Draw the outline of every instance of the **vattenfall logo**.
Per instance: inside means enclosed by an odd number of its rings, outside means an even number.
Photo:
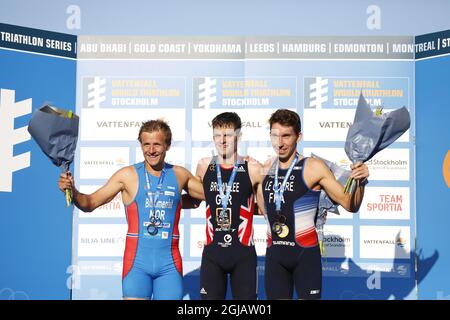
[[[126,161],[124,159],[120,158],[118,159],[116,159],[116,165],[120,167],[122,167],[126,165]]]
[[[83,164],[89,166],[94,166],[98,167],[107,166],[117,166],[122,167],[126,165],[126,163],[125,159],[121,158],[119,158],[114,161],[110,160],[94,160],[84,161]]]
[[[243,121],[241,125],[243,129],[244,128],[263,128],[264,126],[261,122],[257,121]],[[208,125],[211,129],[212,127],[212,123],[210,122],[208,122]]]
[[[381,245],[392,245],[396,244],[396,241],[392,240],[380,239],[365,239],[364,242],[364,244]]]
[[[140,128],[143,122],[139,121],[96,121],[97,127],[100,128]]]
[[[406,246],[406,239],[403,238],[399,236],[396,241],[397,246],[403,248]]]
[[[352,123],[353,122],[337,121],[319,121],[319,124],[320,128],[325,129],[347,129],[351,127]]]
[[[102,161],[84,161],[84,165],[95,166],[112,166],[114,165],[114,161],[106,160]]]

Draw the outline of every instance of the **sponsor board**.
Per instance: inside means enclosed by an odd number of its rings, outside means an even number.
[[[397,259],[410,259],[412,246],[411,247],[410,227],[404,226],[360,226],[360,257],[363,258]]]
[[[202,255],[203,249],[206,242],[206,227],[204,224],[198,225],[200,224],[192,224],[190,227],[190,256],[193,257],[201,257]]]
[[[267,244],[267,226],[264,222],[264,224],[257,224],[255,223],[257,219],[255,219],[253,226],[254,232],[253,237],[254,239],[255,249],[258,256],[265,256],[266,252]],[[257,217],[263,219],[265,219],[261,217]],[[257,218],[256,215],[255,218]]]
[[[122,257],[124,253],[127,228],[127,224],[79,224],[78,229],[78,237],[77,241],[78,245],[78,257]]]
[[[354,240],[353,233],[353,226],[346,226],[325,224],[324,229],[324,238],[325,252],[324,256],[332,258],[353,258],[353,244]]]
[[[106,77],[97,76],[93,77],[83,77],[82,84],[83,95],[82,108],[147,108],[164,107],[168,108],[179,107],[184,107],[185,103],[185,86],[186,88],[185,78],[169,77],[138,78],[126,77],[121,78],[117,77]]]
[[[342,77],[304,77],[304,109],[352,109],[356,108],[360,94],[362,93],[368,104],[374,107],[395,108],[405,106],[409,107],[409,78],[405,77],[366,77],[362,78]]]
[[[410,217],[410,189],[405,187],[367,187],[365,189],[364,198],[360,208],[360,219],[393,219],[408,220]]]
[[[348,131],[353,122],[355,114],[355,110],[343,109],[344,110],[334,109],[305,109],[303,117],[303,137],[304,141],[341,141],[345,142]],[[400,136],[397,142],[409,142],[409,130]],[[393,110],[382,110],[385,112],[389,112]]]
[[[410,164],[409,149],[388,148],[381,151],[366,163],[369,169],[370,176],[368,181],[375,180],[409,181],[410,175]],[[305,156],[309,156],[313,153],[323,158],[333,162],[341,166],[346,170],[350,170],[350,165],[351,163],[346,154],[344,148],[326,148],[316,147],[310,148],[303,148],[303,153]]]
[[[173,109],[82,109],[80,119],[80,141],[137,141],[139,130],[143,122],[154,119],[158,119],[166,121],[171,128],[173,141],[185,141],[186,132],[185,127],[185,110]]]
[[[230,77],[226,78],[218,77],[197,77],[193,79],[193,109],[236,108],[267,108],[274,105],[280,108],[296,107],[297,95],[297,77],[266,77],[260,78],[244,77]]]
[[[119,148],[97,147],[80,147],[80,179],[108,179],[118,170],[129,165],[129,148]]]
[[[202,201],[198,208],[194,209],[190,209],[190,214],[191,218],[201,218],[206,219],[206,205],[205,201]]]
[[[79,274],[85,276],[97,275],[101,276],[116,275],[121,275],[123,268],[123,260],[109,260],[107,261],[78,261],[77,265],[79,268]]]

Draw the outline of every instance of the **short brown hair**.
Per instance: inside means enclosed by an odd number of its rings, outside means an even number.
[[[296,134],[299,135],[301,132],[301,121],[299,116],[296,112],[286,109],[278,109],[278,110],[274,112],[271,116],[269,120],[270,128],[271,130],[273,123],[278,123],[284,126],[288,126],[292,127]]]
[[[238,114],[234,112],[223,112],[215,117],[212,121],[212,126],[213,128],[224,127],[233,127],[233,129],[238,131],[241,129],[242,123],[241,125],[241,120]]]
[[[171,145],[172,138],[172,134],[171,130],[169,126],[165,121],[161,120],[148,120],[150,121],[143,122],[142,127],[141,125],[138,137],[139,142],[143,142],[141,140],[141,133],[143,132],[147,132],[149,133],[157,131],[162,131],[165,136],[165,142],[167,146]]]

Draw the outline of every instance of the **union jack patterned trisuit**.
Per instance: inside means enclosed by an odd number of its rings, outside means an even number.
[[[231,188],[230,197],[228,201],[227,210],[228,217],[231,223],[228,230],[221,227],[218,222],[220,219],[219,215],[222,208],[218,188],[216,165],[219,165],[225,191],[234,167],[228,168],[217,163],[217,157],[214,157],[208,167],[203,179],[203,185],[206,198],[206,243],[202,256],[200,275],[201,282],[200,289],[201,299],[225,299],[227,288],[228,275],[230,275],[231,292],[234,299],[256,299],[257,286],[256,253],[253,238],[253,217],[255,206],[255,200],[252,185],[248,171],[248,163],[242,159],[237,162],[237,169],[235,178]]]

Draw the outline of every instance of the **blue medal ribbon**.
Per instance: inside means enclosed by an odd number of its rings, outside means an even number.
[[[150,191],[151,191],[151,181],[148,176],[148,173],[146,169],[144,163],[144,168],[146,180],[147,192],[147,197],[150,203],[149,204],[153,213],[153,220],[151,213],[149,217],[150,219],[150,225],[157,227],[161,222],[158,218],[157,220],[155,214],[156,212],[156,205],[162,190],[163,185],[166,173],[165,167],[165,163],[161,172],[156,189],[155,193],[153,197]],[[157,229],[156,227],[156,232],[151,233],[149,232],[152,236],[157,234]]]
[[[288,170],[284,178],[280,187],[278,187],[278,181],[279,161],[278,159],[276,165],[275,169],[274,186],[274,198],[276,207],[276,211],[278,214],[281,210],[281,199],[283,195],[288,179],[294,167],[297,163],[299,156],[298,152],[296,155],[294,159],[290,165]]]
[[[223,190],[222,178],[220,169],[220,165],[217,161],[216,164],[216,171],[218,186],[219,194],[221,201],[222,209],[225,211],[228,205],[228,200],[230,196],[232,187],[233,184],[236,176],[238,167],[239,159],[238,159],[234,165],[230,178],[227,184],[226,190],[225,194]]]

